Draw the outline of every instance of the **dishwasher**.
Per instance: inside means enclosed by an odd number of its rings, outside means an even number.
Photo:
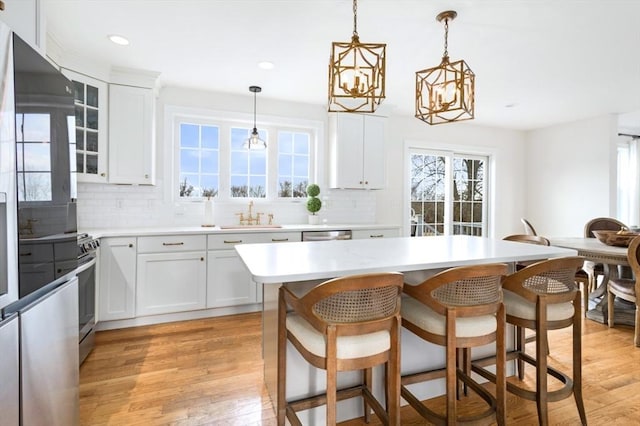
[[[302,241],[318,241],[341,240],[348,240],[352,239],[352,230],[326,230],[322,231],[302,231]]]

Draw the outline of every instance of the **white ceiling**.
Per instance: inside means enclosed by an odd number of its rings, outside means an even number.
[[[444,29],[434,18],[440,11],[454,9],[459,17],[450,23],[449,50],[451,60],[465,59],[476,75],[476,124],[526,130],[611,113],[640,112],[640,0],[359,0],[358,5],[358,32],[362,42],[387,44],[387,97],[382,104],[399,114],[414,114],[415,71],[438,65],[442,56]],[[68,53],[112,65],[160,72],[162,85],[192,87],[251,96],[247,87],[255,84],[263,87],[263,97],[326,105],[328,58],[332,41],[350,41],[353,27],[352,0],[45,0],[48,33]],[[115,33],[129,37],[131,44],[125,47],[112,44],[106,36]],[[640,113],[627,115],[626,128],[640,127]],[[275,65],[274,70],[262,70],[256,65],[260,61],[272,61]]]

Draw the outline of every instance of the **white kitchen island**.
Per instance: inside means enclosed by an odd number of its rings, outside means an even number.
[[[426,270],[430,271],[467,265],[535,260],[576,255],[576,250],[519,243],[481,237],[463,236],[437,236],[433,237],[407,237],[364,240],[344,240],[266,244],[248,244],[235,247],[256,283],[263,284],[263,350],[265,382],[275,408],[276,403],[277,353],[277,323],[278,289],[282,283],[303,286],[315,285],[318,281],[346,275],[390,271],[396,271],[408,274]],[[290,344],[287,351],[287,397],[296,399],[320,393],[325,389],[325,372],[309,365]],[[403,328],[401,337],[402,369],[403,374],[444,366],[444,349],[425,342]],[[362,403],[357,399],[339,402],[338,419],[343,420],[362,415]],[[299,415],[304,424],[324,424],[325,407],[319,407]],[[426,398],[442,394],[445,387],[435,382],[429,382],[416,390],[416,396]],[[357,378],[356,373],[341,373],[339,386],[353,384]],[[379,398],[382,392],[381,374],[374,373],[375,392]],[[473,352],[474,356],[490,354],[494,346],[490,345]]]

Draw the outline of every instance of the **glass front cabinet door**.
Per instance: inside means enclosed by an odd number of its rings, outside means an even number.
[[[72,81],[73,85],[75,104],[75,163],[78,182],[106,183],[108,178],[107,173],[107,120],[108,106],[107,83],[69,70],[63,70],[64,75]]]

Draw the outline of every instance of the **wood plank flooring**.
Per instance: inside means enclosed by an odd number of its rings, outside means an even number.
[[[101,332],[97,333],[96,347],[81,367],[80,376],[81,426],[101,425],[275,425],[272,406],[262,380],[261,339],[260,313],[238,315]],[[634,348],[632,328],[621,326],[613,329],[586,319],[583,328],[583,366],[585,407],[590,425],[623,425],[640,424],[640,348]],[[570,329],[550,332],[551,350],[550,362],[565,371],[571,371]],[[537,425],[535,402],[521,400],[508,394],[508,423],[515,425]],[[549,404],[551,425],[579,425],[579,420],[573,397]],[[403,424],[412,425],[427,424],[407,405],[402,412]],[[430,401],[431,407],[443,407],[441,398]],[[343,424],[349,426],[365,424],[357,419]],[[531,383],[532,368],[527,368],[527,381]],[[380,424],[373,418],[372,425]]]

